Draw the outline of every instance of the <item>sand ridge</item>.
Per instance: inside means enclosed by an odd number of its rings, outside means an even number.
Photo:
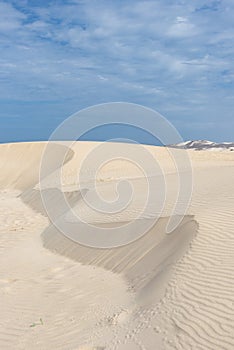
[[[100,251],[75,245],[59,233],[49,222],[41,205],[37,185],[39,177],[40,158],[47,143],[27,143],[21,144],[0,145],[1,174],[0,179],[1,194],[0,201],[1,232],[0,237],[1,265],[1,297],[2,303],[0,347],[4,349],[43,349],[56,348],[65,350],[90,349],[171,349],[208,349],[213,350],[234,349],[234,296],[233,269],[234,259],[233,231],[234,221],[233,214],[234,192],[233,182],[234,172],[234,152],[223,152],[189,151],[194,173],[194,186],[192,200],[187,215],[179,230],[172,236],[166,237],[162,229],[175,197],[175,168],[167,150],[161,147],[145,146],[157,159],[167,175],[170,196],[163,214],[164,218],[160,219],[154,230],[135,243],[134,247],[127,246],[120,250]],[[96,143],[81,142],[74,145],[65,165],[63,174],[64,188],[71,206],[79,205],[80,196],[76,183],[80,183],[76,175],[80,160]],[[106,166],[99,174],[99,185],[113,182],[120,178],[137,178],[141,175],[132,167],[120,162]],[[87,183],[93,179],[92,169],[86,169]],[[56,199],[55,189],[51,189],[51,202]],[[154,233],[160,233],[158,244],[154,239]]]

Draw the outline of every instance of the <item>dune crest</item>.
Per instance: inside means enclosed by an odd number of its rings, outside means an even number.
[[[176,195],[176,182],[175,167],[167,150],[159,147],[145,146],[157,160],[163,169],[168,186],[168,198],[161,216],[153,228],[139,239],[125,246],[111,249],[98,249],[86,247],[75,243],[60,232],[48,219],[42,204],[38,185],[40,161],[46,143],[0,144],[0,162],[1,166],[0,183],[0,217],[1,221],[0,236],[0,295],[2,302],[0,348],[8,350],[43,349],[52,349],[64,350],[68,345],[71,350],[83,349],[138,350],[146,349],[173,350],[193,349],[212,350],[234,350],[234,286],[233,282],[234,254],[233,235],[234,219],[233,214],[234,192],[233,182],[234,174],[234,152],[188,151],[192,163],[194,175],[193,192],[191,204],[179,227],[169,234],[165,230]],[[57,216],[72,221],[69,212],[64,211],[57,200],[63,192],[71,208],[77,211],[82,206],[81,191],[88,191],[94,174],[91,168],[85,170],[85,183],[80,183],[77,171],[85,154],[94,148],[96,143],[76,142],[70,152],[64,143],[63,154],[68,154],[63,169],[63,179],[62,188],[48,186],[47,192],[51,205],[58,207]],[[138,190],[144,191],[140,173],[133,167],[121,161],[105,165],[98,175],[97,184],[106,196],[118,179],[132,178]],[[94,216],[87,208],[81,213],[94,225],[104,225],[107,229],[126,222],[135,217],[142,199],[140,194],[129,210],[113,219],[110,215]],[[152,220],[150,208],[143,220]],[[174,152],[185,152],[179,149]],[[90,191],[89,198],[93,199]]]

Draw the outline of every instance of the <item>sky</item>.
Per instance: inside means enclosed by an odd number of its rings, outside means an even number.
[[[174,125],[185,140],[196,139],[207,139],[217,141],[234,141],[234,2],[230,0],[215,1],[197,0],[190,1],[174,0],[147,1],[131,0],[80,0],[60,1],[24,0],[0,1],[0,142],[43,140],[48,139],[52,131],[65,119],[79,110],[96,104],[120,101],[140,104],[154,109],[165,117]]]

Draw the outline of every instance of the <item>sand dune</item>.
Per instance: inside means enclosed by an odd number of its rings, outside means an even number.
[[[220,151],[233,151],[234,149],[234,143],[232,142],[226,142],[218,143],[206,140],[197,140],[195,141],[188,141],[173,145],[171,145],[171,147],[180,148],[193,149],[197,151],[203,150]]]
[[[132,289],[143,295],[143,290],[154,284],[154,280],[158,278],[162,271],[167,272],[174,262],[178,260],[186,250],[189,243],[195,235],[197,229],[197,225],[195,221],[192,217],[185,217],[180,225],[175,231],[170,234],[166,234],[166,226],[168,218],[161,218],[147,234],[131,244],[125,246],[112,249],[95,249],[79,245],[63,235],[52,225],[44,231],[42,235],[44,246],[50,250],[68,257],[87,265],[100,266],[108,270],[118,273],[122,273],[127,279]],[[155,290],[151,293],[156,301],[159,288],[155,285]]]
[[[89,349],[141,349],[181,349],[234,349],[234,243],[233,234],[234,220],[233,215],[234,193],[234,152],[190,151],[175,149],[176,154],[183,159],[183,152],[188,152],[193,169],[193,191],[190,205],[185,216],[176,229],[169,234],[166,229],[177,193],[178,188],[175,163],[167,148],[144,146],[163,170],[167,187],[167,198],[159,219],[147,234],[123,247],[104,249],[85,247],[64,236],[48,219],[41,199],[38,185],[39,179],[40,160],[47,143],[33,143],[0,145],[0,160],[1,168],[0,181],[1,195],[0,216],[1,220],[0,239],[0,289],[2,304],[0,342],[0,349],[61,349],[66,350]],[[53,182],[56,163],[52,151],[47,171],[50,175],[44,179],[50,207],[55,207],[57,217],[72,222],[71,213],[59,202],[63,193],[73,211],[82,214],[85,219],[96,226],[114,227],[136,219],[145,193],[145,185],[141,170],[123,159],[107,163],[96,175],[92,167],[82,168],[82,162],[88,153],[97,147],[98,143],[81,142],[72,144],[71,150],[66,143],[53,146],[55,151],[65,155],[61,186]],[[130,179],[137,194],[132,204],[123,212],[117,215],[97,214],[85,204],[82,193],[94,201],[91,186],[95,177],[101,194],[110,200],[112,191],[119,179]],[[112,146],[137,154],[139,146],[119,144]],[[141,220],[151,220],[158,210],[150,207]],[[152,171],[151,176],[159,178],[159,173]],[[78,176],[79,168],[83,173]],[[185,165],[183,171],[188,171]],[[135,234],[129,231],[130,236]]]
[[[8,188],[12,189],[25,190],[30,188],[37,184],[39,180],[39,172],[41,160],[45,147],[46,143],[44,142],[38,142],[32,143],[27,142],[23,143],[2,144],[0,148],[0,165],[2,170],[0,176],[0,188]],[[53,154],[49,155],[51,168],[53,166],[55,161],[54,157],[54,153],[61,152],[61,149],[66,149],[66,158],[65,162],[70,160],[73,156],[73,151],[60,144],[53,144]]]

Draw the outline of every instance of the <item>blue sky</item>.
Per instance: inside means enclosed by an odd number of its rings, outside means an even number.
[[[171,121],[179,131],[184,139],[210,139],[218,141],[233,141],[234,121],[234,2],[229,0],[217,1],[183,0],[140,1],[104,0],[39,1],[34,0],[0,1],[0,132],[0,142],[47,139],[54,128],[70,115],[85,107],[105,102],[123,101],[141,104],[155,109]]]

